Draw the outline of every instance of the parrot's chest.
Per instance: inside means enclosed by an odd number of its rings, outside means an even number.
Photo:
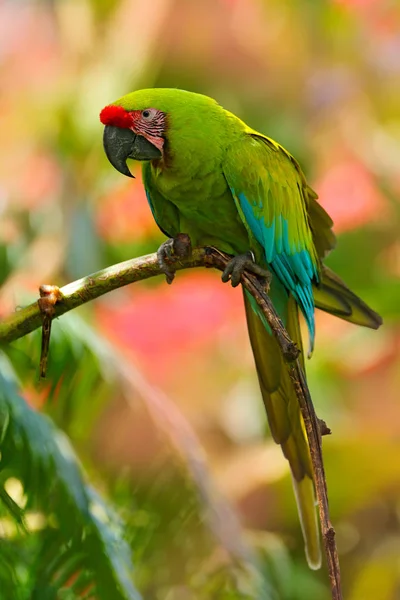
[[[180,220],[180,231],[189,234],[194,245],[217,245],[222,250],[232,253],[238,253],[247,251],[249,247],[247,232],[240,218],[234,201],[222,171],[203,172],[197,175],[177,177],[174,173],[170,173],[166,170],[155,176],[154,182],[160,193],[178,208]]]

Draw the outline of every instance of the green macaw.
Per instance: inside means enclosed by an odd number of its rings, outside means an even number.
[[[309,186],[297,161],[279,144],[248,126],[209,97],[176,89],[146,89],[128,94],[103,109],[99,117],[104,125],[104,148],[110,163],[123,174],[132,176],[126,164],[128,158],[142,161],[143,180],[149,204],[159,228],[171,239],[181,232],[188,233],[194,246],[213,246],[234,256],[222,278],[238,285],[244,267],[259,273],[273,273],[269,293],[272,301],[291,337],[302,350],[299,322],[299,308],[308,326],[311,354],[315,337],[314,311],[316,307],[353,323],[376,329],[382,324],[381,317],[352,292],[322,261],[335,244],[331,218],[317,202],[317,195]],[[320,539],[317,519],[312,467],[304,424],[293,387],[276,341],[252,296],[245,291],[244,298],[248,328],[262,394],[273,438],[280,445],[290,465],[308,562],[311,568],[317,569],[321,563]],[[163,258],[169,253],[166,245],[164,254],[160,252],[160,260],[170,281],[172,276]]]

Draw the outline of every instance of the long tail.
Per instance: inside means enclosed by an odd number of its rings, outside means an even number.
[[[311,460],[303,421],[295,393],[278,345],[269,328],[253,297],[245,289],[244,297],[249,334],[253,352],[262,395],[272,435],[275,441],[281,445],[284,454],[290,464],[297,505],[305,544],[305,548],[308,564],[313,569],[318,569],[321,564],[321,554],[319,528],[316,515],[316,507]],[[271,298],[282,319],[293,341],[302,349],[302,344],[299,326],[298,309],[294,299],[289,297],[277,278],[273,279],[270,292]]]
[[[355,324],[371,328],[376,329],[382,324],[382,318],[349,289],[343,281],[330,269],[324,265],[322,268],[320,283],[313,287],[315,306],[318,308]]]

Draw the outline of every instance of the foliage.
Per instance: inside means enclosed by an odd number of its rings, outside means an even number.
[[[59,597],[65,587],[69,590],[68,598],[82,597],[82,593],[86,590],[87,596],[96,594],[98,598],[136,599],[140,597],[133,586],[130,577],[132,567],[129,547],[123,537],[122,525],[113,510],[105,503],[94,489],[84,482],[78,461],[65,435],[54,427],[48,417],[41,415],[28,406],[18,393],[14,373],[6,357],[2,354],[0,379],[1,445],[1,497],[4,511],[8,514],[8,519],[4,516],[4,524],[9,526],[10,535],[1,540],[6,556],[14,553],[18,560],[5,561],[0,589],[7,590],[5,597],[45,598],[49,599]],[[21,555],[16,551],[21,544],[20,535],[27,536],[29,527],[25,523],[30,517],[40,524],[35,542],[31,541],[31,557]],[[19,489],[20,485],[21,489],[20,505],[7,491],[9,487]],[[10,579],[8,569],[13,574]]]

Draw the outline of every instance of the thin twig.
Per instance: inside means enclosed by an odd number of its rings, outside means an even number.
[[[314,479],[318,503],[321,527],[331,587],[332,600],[343,600],[339,560],[335,538],[335,532],[330,519],[327,489],[322,450],[322,436],[331,432],[324,421],[319,420],[316,414],[302,367],[298,358],[299,352],[296,346],[291,340],[270,299],[257,278],[249,273],[244,273],[243,278],[243,285],[254,297],[261,308],[282,351],[296,394],[305,424],[310,451],[314,474]],[[213,250],[218,254],[219,260],[213,259],[214,266],[221,270],[225,268],[231,257],[219,251]]]
[[[314,477],[320,517],[321,527],[330,580],[332,595],[333,600],[342,600],[342,593],[339,561],[335,539],[335,531],[330,520],[326,479],[323,461],[322,450],[321,424],[316,414],[308,388],[303,370],[298,360],[294,363],[289,365],[289,372],[296,391],[306,428],[310,449],[314,473]]]
[[[40,297],[37,302],[43,318],[42,329],[42,338],[40,364],[39,375],[42,380],[46,375],[47,363],[49,350],[51,331],[51,327],[54,316],[55,307],[56,303],[62,300],[62,294],[57,286],[41,285],[39,288]]]
[[[326,482],[322,454],[321,436],[329,432],[327,427],[321,424],[315,413],[303,370],[298,359],[299,352],[284,327],[260,281],[252,274],[245,272],[242,279],[243,286],[252,294],[263,311],[269,325],[279,344],[292,380],[304,420],[310,449],[323,538],[331,586],[332,600],[342,600],[340,570],[335,539],[335,532],[330,521]],[[128,284],[162,274],[156,253],[120,263],[60,288],[61,298],[54,306],[54,318],[104,294]],[[24,336],[42,325],[42,313],[37,301],[27,307],[19,310],[0,322],[0,343],[10,342]],[[174,262],[174,268],[178,270],[202,266],[213,267],[223,271],[231,257],[213,248],[194,248],[190,256],[179,257],[179,261]]]

